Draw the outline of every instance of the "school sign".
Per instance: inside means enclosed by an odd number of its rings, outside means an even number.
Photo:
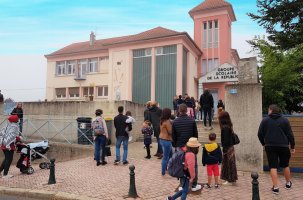
[[[239,73],[237,67],[227,63],[224,64],[218,67],[212,71],[208,73],[202,77],[201,78],[199,82],[205,83],[224,82],[238,82],[238,75]]]

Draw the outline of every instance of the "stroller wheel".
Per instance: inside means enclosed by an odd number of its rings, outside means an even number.
[[[33,174],[34,173],[34,169],[31,167],[29,167],[27,171],[27,174]]]
[[[46,162],[43,162],[39,164],[39,166],[41,169],[45,169],[47,164]]]
[[[46,165],[46,169],[50,169],[50,163],[45,163]]]

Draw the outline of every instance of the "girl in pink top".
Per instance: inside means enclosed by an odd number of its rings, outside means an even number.
[[[174,200],[180,197],[181,197],[181,200],[186,200],[188,191],[189,189],[189,184],[192,183],[197,174],[195,172],[195,168],[196,160],[195,158],[199,151],[199,147],[202,145],[198,142],[197,138],[191,137],[193,138],[190,138],[186,145],[187,146],[181,149],[185,152],[184,165],[185,176],[181,178],[180,177],[180,181],[182,188],[181,190],[177,192],[172,196],[167,197],[167,200]]]

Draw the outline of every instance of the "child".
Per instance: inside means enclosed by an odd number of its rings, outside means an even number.
[[[177,192],[172,196],[167,197],[166,199],[169,200],[174,200],[178,198],[179,197],[181,197],[181,199],[186,199],[189,188],[189,184],[191,183],[192,184],[194,180],[197,175],[195,171],[196,159],[196,155],[198,154],[200,145],[202,144],[199,143],[197,138],[191,137],[187,143],[186,142],[186,147],[183,147],[182,150],[185,151],[184,165],[184,169],[185,173],[184,177],[180,178],[180,182],[182,187],[182,189]]]
[[[129,117],[128,118],[126,121],[126,124],[131,124],[135,123],[135,120],[132,116],[131,112],[129,111],[127,111],[125,115]],[[132,141],[133,136],[132,138],[131,133],[130,131],[132,130],[130,130],[128,125],[125,130],[128,134],[129,138],[129,142]]]
[[[215,183],[215,188],[217,189],[219,186],[218,180],[219,174],[219,168],[218,163],[219,165],[222,161],[222,152],[220,147],[216,142],[216,134],[214,133],[210,133],[209,135],[209,139],[210,143],[204,145],[203,149],[202,162],[203,166],[207,165],[208,182],[205,186],[206,189],[210,189],[211,188],[211,184],[212,176],[214,173]]]
[[[147,120],[145,121],[144,121],[142,129],[142,134],[144,134],[144,144],[146,148],[147,154],[146,159],[150,159],[151,158],[150,151],[150,145],[152,142],[153,128],[151,126],[151,122]]]

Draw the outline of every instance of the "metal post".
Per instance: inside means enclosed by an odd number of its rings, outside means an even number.
[[[130,165],[129,170],[130,168],[130,184],[128,197],[136,198],[138,197],[135,184],[135,174],[134,169],[135,171],[135,167],[134,165]]]
[[[252,183],[252,200],[260,200],[259,191],[259,183],[257,179],[259,178],[257,177],[259,177],[257,172],[252,172],[251,174],[252,180],[253,178]]]
[[[51,159],[50,162],[51,162],[50,165],[50,172],[48,184],[56,184],[55,173],[55,162],[54,164],[55,160],[56,159]]]

